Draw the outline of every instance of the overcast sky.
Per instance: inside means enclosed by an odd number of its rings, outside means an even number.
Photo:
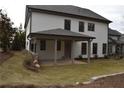
[[[110,28],[116,29],[117,30],[123,33],[124,33],[124,1],[122,0],[115,0],[117,1],[113,0],[0,0],[0,9],[4,9],[7,13],[10,18],[11,18],[14,23],[14,24],[17,28],[21,22],[24,26],[25,10],[25,5],[29,4],[33,5],[31,4],[40,5],[52,5],[50,4],[55,5],[73,5],[85,8],[87,8],[95,12],[112,21],[114,22],[110,24]]]

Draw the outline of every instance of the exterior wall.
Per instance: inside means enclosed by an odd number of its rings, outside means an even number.
[[[124,41],[124,36],[121,36],[120,39],[122,41]]]
[[[91,36],[96,37],[96,39],[94,39],[92,43],[94,42],[94,43],[98,43],[98,48],[97,53],[98,51],[98,57],[103,57],[104,55],[102,53],[102,44],[105,43],[107,44],[108,40],[108,25],[104,23],[98,22],[90,21],[79,19],[66,17],[54,15],[39,13],[33,12],[32,15],[32,32],[39,31],[47,30],[52,29],[60,28],[64,29],[64,19],[70,19],[71,21],[71,31],[72,31],[84,34]],[[74,51],[74,57],[78,57],[81,53],[81,42],[75,42]],[[85,24],[85,28],[84,32],[79,32],[79,21],[83,21]],[[90,23],[88,22],[96,24],[95,25],[95,31],[87,31],[88,27],[88,23]],[[91,56],[93,57],[94,55],[92,53],[92,44],[91,45]],[[49,55],[50,49],[49,52],[47,50],[47,54]],[[84,57],[87,57],[87,55],[84,55]],[[47,57],[51,57],[49,56],[47,56]],[[44,55],[43,57],[45,57]]]
[[[116,52],[116,45],[112,45],[112,54],[115,54]]]
[[[124,37],[123,34],[120,38],[120,40],[124,42]],[[124,56],[124,43],[122,46],[122,53]]]
[[[112,45],[108,47],[111,47],[112,51],[112,52],[108,54],[116,54],[117,50],[117,45],[119,45],[111,42],[113,41],[109,40],[109,43]],[[116,36],[109,35],[109,37],[110,37],[115,40],[117,40],[124,41],[124,37]],[[122,44],[121,46],[123,47],[119,47],[122,49],[120,51],[123,55],[124,53],[124,45]]]
[[[109,54],[112,55],[110,54],[115,54],[116,50],[116,45],[112,44],[109,44]]]
[[[30,42],[27,38],[28,34],[29,36],[30,30],[30,19],[29,19],[26,29],[26,50],[30,50],[29,46],[30,48]]]
[[[124,44],[122,47],[122,53],[124,56]]]

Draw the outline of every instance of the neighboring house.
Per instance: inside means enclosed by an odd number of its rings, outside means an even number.
[[[108,46],[109,55],[118,54],[123,54],[124,48],[124,39],[122,35],[119,31],[115,30],[109,28],[109,38],[108,36],[109,40],[108,42],[110,43],[108,43],[109,47]]]
[[[120,39],[122,43],[122,50],[121,51],[123,52],[121,52],[124,57],[124,34],[122,34],[120,38]]]
[[[32,51],[38,54],[40,59],[45,60],[53,60],[56,62],[57,59],[68,59],[72,58],[73,59],[78,57],[81,56],[84,58],[88,58],[88,62],[90,57],[93,57],[97,55],[99,57],[103,57],[108,54],[107,47],[108,49],[108,28],[109,24],[111,21],[88,9],[86,9],[74,6],[68,5],[27,5],[26,8],[25,31],[26,29],[26,49],[30,51]]]

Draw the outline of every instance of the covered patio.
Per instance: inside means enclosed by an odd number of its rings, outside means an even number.
[[[109,37],[109,41],[110,39],[109,44],[109,54],[112,55],[112,54],[117,55],[124,55],[124,41],[119,40],[115,40]]]
[[[57,52],[57,45],[58,41],[63,41],[64,43],[64,58],[67,59],[71,59],[72,63],[74,63],[74,46],[75,42],[82,41],[86,41],[88,45],[87,60],[88,63],[90,63],[91,46],[91,41],[96,38],[94,37],[93,37],[86,35],[78,33],[72,31],[66,30],[59,28],[58,29],[54,29],[43,31],[34,32],[29,34],[28,38],[31,38],[29,39],[33,44],[33,51],[31,51],[37,53],[38,40],[48,40],[54,42],[54,47],[50,49],[54,50],[53,51],[53,55],[54,57],[52,62],[54,62],[54,64],[57,64],[58,61],[60,61],[57,57],[58,53]]]

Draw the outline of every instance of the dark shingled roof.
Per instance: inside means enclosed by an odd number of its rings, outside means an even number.
[[[120,36],[122,35],[119,31],[115,30],[109,28],[109,32],[108,30],[109,35],[113,35]]]
[[[59,36],[65,36],[74,37],[87,38],[95,39],[95,37],[93,37],[86,35],[74,32],[67,30],[62,29],[60,28],[56,28],[58,29],[53,29],[49,30],[41,31],[30,33],[32,34],[45,35]]]
[[[103,17],[88,9],[83,8],[71,5],[28,5],[28,7],[36,9],[40,9],[52,11],[60,12],[64,13],[77,15],[85,17],[89,17],[97,19],[105,20],[106,21],[111,21]]]
[[[29,7],[31,9],[43,10],[48,11],[61,13],[68,14],[72,15],[77,16],[83,17],[90,18],[102,21],[108,23],[112,22],[111,21],[96,13],[88,9],[83,8],[71,5],[27,5],[26,8],[26,22],[27,20],[28,11]]]

